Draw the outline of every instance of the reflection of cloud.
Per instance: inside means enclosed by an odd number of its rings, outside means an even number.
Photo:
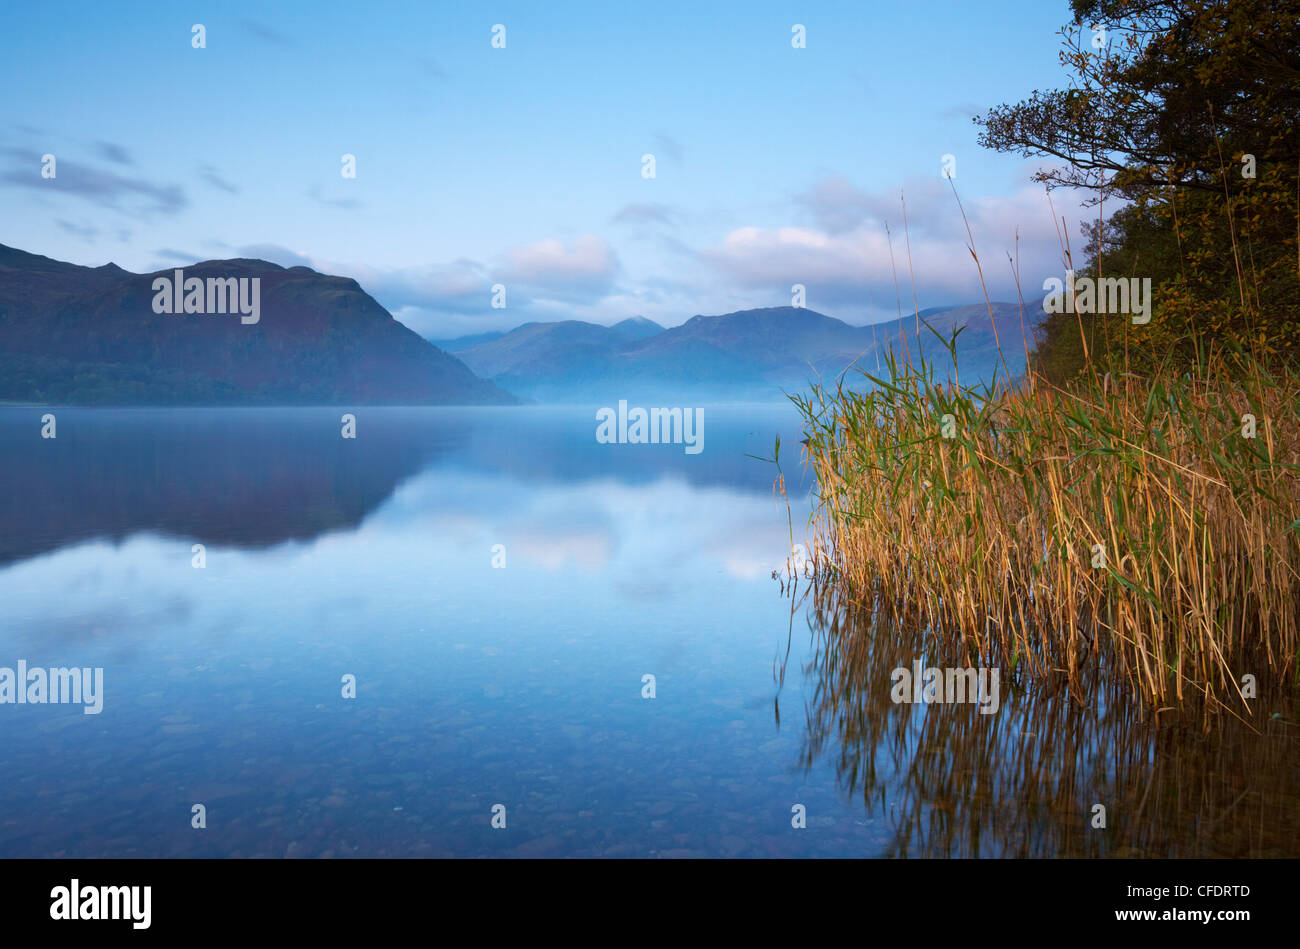
[[[550,572],[559,571],[572,563],[587,571],[597,570],[607,565],[611,558],[613,542],[608,533],[597,531],[561,533],[555,531],[535,533],[529,530],[515,532],[507,538],[507,551]]]
[[[789,535],[762,528],[750,521],[738,519],[727,525],[726,530],[720,531],[714,547],[710,551],[724,566],[729,575],[747,580],[753,580],[768,576],[775,570],[783,571],[788,553],[785,548],[789,547]]]
[[[13,628],[17,637],[28,642],[32,650],[61,652],[64,647],[94,640],[119,640],[123,638],[133,638],[144,632],[183,622],[192,614],[192,604],[187,600],[174,594],[167,597],[161,602],[145,601],[143,605],[126,607],[106,604],[94,611],[62,618],[53,628],[45,618],[15,624]]]
[[[0,568],[0,598],[8,621],[0,626],[0,652],[48,664],[111,665],[117,677],[129,668],[162,668],[169,677],[195,676],[197,666],[281,654],[291,661],[346,642],[381,649],[438,649],[440,641],[478,642],[488,634],[547,644],[576,630],[597,631],[601,642],[643,646],[647,632],[660,639],[689,629],[704,609],[711,635],[745,637],[747,617],[771,615],[769,572],[780,564],[788,542],[786,512],[765,489],[692,484],[677,472],[647,481],[639,470],[631,482],[605,472],[558,481],[533,476],[526,463],[507,472],[458,460],[476,457],[473,441],[515,437],[523,429],[494,427],[491,412],[474,412],[475,424],[447,432],[450,454],[397,486],[389,498],[354,526],[257,550],[210,541],[204,571],[191,568],[191,540],[135,532],[119,543],[86,542]],[[507,567],[492,568],[492,545],[506,545]],[[255,528],[255,518],[229,526],[231,537]],[[699,460],[676,456],[683,468]]]
[[[133,651],[138,644],[164,634],[170,628],[187,623],[194,612],[195,604],[185,590],[159,588],[153,583],[154,573],[139,570],[135,555],[145,549],[155,549],[155,538],[139,538],[120,546],[95,541],[0,570],[0,589],[4,594],[8,618],[1,642],[5,651],[38,664],[89,664],[92,650]],[[54,598],[45,594],[56,589],[61,594]]]
[[[670,584],[649,577],[617,582],[615,588],[623,599],[647,604],[666,601],[671,595],[672,589]]]
[[[616,576],[621,589],[646,591],[682,582],[697,583],[720,572],[743,581],[759,580],[784,564],[790,539],[784,513],[768,495],[692,486],[670,475],[649,484],[633,485],[607,479],[544,486],[511,477],[449,479],[446,474],[429,472],[401,485],[383,515],[412,531],[416,536],[452,539],[472,549],[486,564],[492,543],[506,544],[508,568],[535,566],[552,573],[572,565],[587,571],[607,570]]]

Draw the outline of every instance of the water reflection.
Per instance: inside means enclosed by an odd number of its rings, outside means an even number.
[[[399,485],[431,466],[451,465],[457,473],[528,480],[537,484],[573,484],[604,478],[643,487],[672,474],[692,485],[768,492],[771,473],[745,455],[772,446],[774,418],[790,423],[794,415],[784,406],[720,406],[707,409],[706,454],[683,458],[680,447],[597,444],[594,409],[529,407],[456,409],[368,408],[358,411],[358,438],[342,439],[339,408],[240,409],[57,409],[57,438],[40,438],[42,408],[0,408],[0,566],[97,537],[117,541],[145,531],[253,550],[355,528],[393,496]]]
[[[1077,695],[1058,683],[1028,685],[1004,669],[1001,707],[995,715],[982,715],[970,704],[895,704],[891,699],[891,671],[919,659],[938,667],[976,665],[978,658],[943,654],[934,637],[901,628],[883,615],[871,616],[829,585],[806,587],[794,589],[795,599],[806,593],[811,648],[803,669],[810,681],[802,762],[805,769],[833,760],[841,786],[890,823],[893,834],[886,853],[901,857],[1295,857],[1300,851],[1300,747],[1292,697],[1282,688],[1267,689],[1251,703],[1254,714],[1248,723],[1226,713],[1207,717],[1195,705],[1154,715],[1099,682],[1095,671]],[[1105,806],[1105,828],[1093,827],[1097,804]]]
[[[39,409],[0,409],[8,561],[0,569],[0,664],[104,667],[105,710],[93,717],[66,706],[0,705],[0,856],[831,856],[873,853],[882,843],[855,805],[836,796],[830,768],[808,777],[796,770],[797,741],[775,733],[770,720],[772,647],[786,617],[768,575],[789,549],[786,511],[772,495],[772,468],[747,457],[798,437],[792,409],[706,407],[706,451],[690,457],[679,446],[599,445],[592,410],[358,410],[358,439],[341,440],[338,409],[179,411],[58,410],[58,440],[39,439]],[[789,810],[796,800],[810,808],[808,832],[792,829]],[[509,807],[507,833],[488,824],[495,803]],[[190,828],[192,804],[207,805],[208,829]],[[190,566],[193,542],[208,544],[205,569]],[[344,673],[357,676],[356,700],[339,696]],[[657,698],[641,698],[645,673],[657,676]],[[506,567],[492,565],[495,544],[506,549]]]
[[[1097,708],[1050,689],[1029,693],[1004,672],[999,713],[981,716],[972,706],[896,706],[889,699],[889,671],[920,657],[933,665],[969,664],[838,604],[830,593],[784,602],[769,575],[788,553],[791,524],[772,488],[771,442],[797,443],[798,416],[787,407],[706,408],[706,451],[690,457],[675,446],[598,445],[593,409],[359,410],[356,442],[340,439],[340,409],[58,410],[58,440],[39,439],[41,409],[0,408],[0,662],[105,667],[104,713],[49,706],[0,707],[0,856],[822,856],[1295,855],[1298,832],[1294,727],[1267,716],[1289,709],[1271,696],[1256,701],[1258,736],[1226,719],[1206,736],[1196,720],[1151,722],[1114,698]],[[796,540],[808,509],[794,470],[787,470]],[[493,834],[486,821],[494,802],[510,807],[510,834]],[[192,831],[189,807],[209,805],[210,831]],[[358,675],[358,700],[340,700],[339,676]],[[208,544],[207,568],[191,569],[191,542]],[[1092,804],[1106,804],[1107,829],[1089,827]],[[643,674],[658,676],[655,701],[641,698]],[[806,620],[813,634],[772,655]],[[790,826],[794,804],[807,807],[807,828]],[[490,549],[502,543],[509,567],[494,569]]]

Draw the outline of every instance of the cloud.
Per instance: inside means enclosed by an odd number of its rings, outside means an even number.
[[[329,198],[322,195],[318,187],[312,186],[305,194],[305,195],[323,206],[332,207],[343,209],[355,209],[361,206],[360,202],[352,198]]]
[[[223,178],[213,166],[207,165],[203,165],[199,170],[200,177],[206,182],[219,189],[232,194],[239,193],[240,189]]]
[[[676,225],[677,212],[665,204],[633,202],[625,205],[611,218],[611,223],[631,223],[648,224],[655,223],[670,227]]]
[[[985,115],[986,106],[968,101],[956,104],[939,113],[940,118],[947,119],[964,119],[969,120],[973,117]]]
[[[507,252],[502,273],[504,283],[516,282],[537,290],[568,296],[576,295],[584,298],[607,292],[619,269],[619,262],[612,248],[603,238],[586,234],[567,244],[558,239],[550,238],[515,248]]]
[[[129,165],[135,164],[126,149],[118,144],[109,142],[99,141],[94,144],[101,157],[118,164]]]
[[[186,263],[193,263],[205,259],[198,255],[185,251],[172,248],[162,248],[155,251],[155,255],[160,259],[166,261],[174,261]]]
[[[315,269],[312,259],[308,257],[273,243],[261,243],[241,246],[236,250],[242,257],[266,260],[284,267],[304,266]]]
[[[93,243],[95,238],[100,234],[100,229],[91,225],[78,225],[62,219],[57,219],[56,224],[65,232],[81,238],[85,240],[89,243]]]
[[[888,252],[884,235],[862,228],[844,235],[827,233],[813,228],[795,227],[768,228],[742,227],[728,232],[721,245],[704,251],[705,260],[735,283],[749,288],[797,283],[822,286],[832,284],[852,292],[863,289],[881,277],[880,264],[883,251],[885,275],[888,275]]]
[[[337,273],[308,255],[293,251],[281,245],[267,242],[235,246],[220,240],[210,239],[203,242],[204,246],[212,248],[216,253],[201,255],[165,248],[155,252],[159,257],[195,261],[223,258],[239,258],[263,260],[287,268],[298,266],[308,267],[322,273]]]
[[[431,340],[446,340],[489,331],[510,329],[522,321],[518,319],[490,321],[483,317],[436,311],[415,307],[400,307],[387,303],[378,295],[372,292],[373,296],[392,313],[393,317],[418,335]],[[362,285],[369,293],[369,288]]]
[[[257,21],[245,19],[239,23],[243,30],[249,34],[272,44],[286,47],[292,45],[292,41],[285,35]]]
[[[423,266],[387,270],[339,264],[336,272],[347,272],[405,324],[421,334],[445,337],[510,327],[532,319],[570,319],[574,307],[595,305],[609,294],[621,266],[611,247],[600,237],[583,236],[567,242],[552,237],[510,249],[490,264],[466,258]],[[492,308],[493,284],[505,284],[507,308]]]
[[[7,185],[80,198],[130,216],[147,219],[156,214],[171,215],[178,213],[189,204],[184,192],[178,185],[159,185],[147,180],[129,177],[62,158],[57,159],[55,178],[42,178],[40,155],[18,148],[9,147],[0,150],[9,160],[8,167],[0,172],[0,186]]]
[[[814,226],[742,227],[729,231],[721,241],[701,252],[701,259],[731,285],[744,289],[768,288],[788,294],[791,284],[805,284],[809,307],[889,305],[900,295],[910,304],[912,278],[922,306],[978,301],[983,293],[962,214],[947,182],[917,182],[907,192],[908,226],[904,232],[898,194],[865,192],[840,179],[832,177],[795,201],[814,221]],[[1061,270],[1059,246],[1048,200],[1040,186],[1027,186],[1009,196],[981,196],[963,202],[989,293],[996,299],[1015,300],[1017,291],[1008,254],[1019,257],[1023,292],[1028,300],[1037,296],[1042,279]],[[1056,210],[1079,220],[1079,207],[1066,196],[1056,195]]]
[[[867,219],[887,217],[886,203],[882,198],[857,188],[842,176],[831,176],[821,180],[809,191],[795,196],[795,204],[810,215],[817,227],[831,234],[841,234],[857,228]]]
[[[431,310],[447,313],[490,311],[490,287],[493,282],[482,263],[462,258],[448,263],[411,268],[380,270],[364,267],[345,268],[369,292],[393,310]]]
[[[347,263],[316,263],[315,270],[352,276],[400,321],[423,336],[442,338],[512,327],[529,320],[586,319],[599,308],[598,319],[608,302],[610,314],[621,318],[639,312],[630,301],[610,297],[621,267],[612,247],[600,237],[583,236],[567,241],[552,237],[512,248],[488,262],[465,258],[413,267],[381,269]],[[492,286],[499,283],[505,285],[507,308],[494,308]]]
[[[663,133],[656,133],[653,138],[653,147],[655,155],[665,155],[679,164],[683,159],[683,148],[679,142]]]
[[[447,74],[440,64],[431,57],[423,56],[418,59],[418,64],[421,69],[427,76],[438,79],[447,79]]]

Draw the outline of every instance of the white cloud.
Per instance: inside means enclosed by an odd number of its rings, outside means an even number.
[[[549,238],[527,245],[511,249],[505,256],[504,280],[515,281],[534,287],[567,293],[577,290],[607,289],[618,271],[619,263],[613,250],[605,239],[592,235],[584,235],[567,244],[558,239]]]
[[[868,294],[878,303],[895,298],[895,269],[899,293],[910,303],[913,274],[920,302],[975,302],[982,297],[979,273],[968,249],[971,234],[992,298],[1014,300],[1017,292],[1008,256],[1019,256],[1023,292],[1028,300],[1037,296],[1043,277],[1062,270],[1057,231],[1046,194],[1039,185],[1027,185],[1010,196],[980,196],[963,202],[970,235],[948,183],[922,184],[907,192],[907,228],[905,232],[897,193],[891,198],[857,189],[842,178],[830,178],[795,200],[814,220],[814,226],[742,227],[731,230],[701,257],[725,279],[742,288],[785,290],[797,282],[806,286],[810,308],[856,300],[865,305]],[[1077,197],[1058,193],[1053,197],[1057,214],[1067,214],[1072,241],[1082,214]]]

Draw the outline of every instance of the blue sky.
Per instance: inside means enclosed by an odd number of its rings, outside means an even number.
[[[1026,298],[1039,298],[1043,278],[1062,270],[1056,232],[1043,190],[1029,179],[1041,161],[981,150],[971,114],[1065,83],[1056,33],[1070,19],[1066,1],[882,3],[447,4],[424,2],[5,4],[0,15],[0,243],[91,266],[110,262],[141,273],[206,259],[251,256],[352,276],[400,319],[424,334],[442,337],[568,317],[610,323],[638,313],[672,326],[695,314],[790,303],[792,283],[806,285],[808,307],[856,324],[891,317],[897,309],[885,224],[891,229],[905,311],[912,307],[899,193],[906,193],[912,258],[920,307],[982,300],[959,211],[941,171],[942,155],[954,155],[958,186],[995,299],[1016,298],[1006,253],[1019,249]],[[1058,191],[1052,197],[1078,246],[1078,198]],[[495,283],[506,285],[506,309],[490,307]],[[57,178],[40,177],[44,154],[56,156]],[[341,176],[343,154],[356,155],[356,179]],[[206,27],[206,49],[192,48],[192,25]],[[806,27],[806,48],[791,47],[793,24]],[[505,26],[505,49],[491,46],[495,24]],[[655,155],[655,178],[641,174],[645,154]]]

